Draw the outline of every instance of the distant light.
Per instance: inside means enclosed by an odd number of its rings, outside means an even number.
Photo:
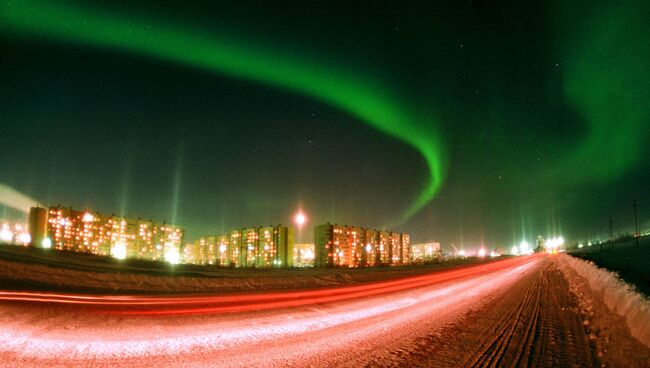
[[[225,253],[227,249],[226,245],[222,244],[219,249],[220,251],[220,253]]]
[[[460,256],[464,257],[465,255],[466,254],[464,250],[460,250],[459,253]]]
[[[0,240],[7,242],[9,242],[12,240],[13,236],[11,231],[5,228],[4,227],[1,231],[0,229]]]
[[[84,214],[82,220],[85,222],[92,222],[94,220],[94,216],[90,213],[88,213],[88,212]]]
[[[307,219],[305,215],[301,212],[299,212],[295,215],[294,220],[295,224],[300,227],[304,225],[307,221]]]
[[[579,243],[578,246],[578,248],[582,248],[585,246],[581,243]]]
[[[590,240],[587,244],[588,246],[592,246],[592,242]]]
[[[485,257],[486,254],[486,250],[482,248],[478,251],[478,256],[481,257]]]
[[[490,253],[490,257],[496,257],[498,254],[496,252],[492,251]]]
[[[47,249],[51,248],[52,244],[52,243],[51,239],[46,237],[42,241],[42,247]]]
[[[372,246],[369,244],[366,245],[366,250],[367,252],[371,252],[372,250]]]
[[[28,233],[21,233],[18,237],[18,241],[21,243],[25,244],[29,244],[31,241],[31,235]]]
[[[557,248],[563,245],[564,244],[564,240],[563,237],[560,236],[560,237],[549,239],[549,241],[547,241],[547,246],[551,248]]]
[[[513,255],[517,255],[519,254],[519,250],[517,246],[513,246],[511,250],[511,254]]]
[[[125,243],[120,241],[121,242],[117,242],[112,246],[111,251],[111,256],[117,259],[121,260],[126,258],[127,254],[126,248],[126,244]]]
[[[180,261],[180,255],[177,248],[173,246],[168,246],[167,248],[166,246],[164,257],[166,261],[172,264],[178,264]]]

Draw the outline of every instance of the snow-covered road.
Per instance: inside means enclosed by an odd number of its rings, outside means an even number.
[[[170,303],[171,297],[85,298],[86,304],[74,303],[75,296],[6,293],[1,296],[0,309],[0,361],[10,366],[138,366],[222,366],[237,367],[260,366],[450,366],[594,366],[598,359],[595,344],[590,341],[577,298],[571,291],[554,258],[541,255],[523,257],[403,279],[307,292],[208,297],[177,298],[178,303]]]

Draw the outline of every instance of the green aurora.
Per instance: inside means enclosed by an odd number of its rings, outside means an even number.
[[[15,3],[4,3],[0,12],[0,18],[6,30],[68,42],[82,43],[136,53],[204,69],[229,76],[253,81],[296,92],[324,102],[357,117],[382,132],[391,135],[416,149],[425,159],[429,172],[427,185],[402,215],[396,223],[403,223],[434,198],[444,180],[445,172],[444,148],[436,128],[437,123],[419,113],[417,109],[406,105],[378,80],[366,77],[362,72],[325,65],[285,50],[266,50],[258,45],[188,31],[168,24],[142,19],[134,19],[89,9],[35,1],[22,1]]]
[[[427,184],[394,224],[403,223],[434,198],[443,184],[447,170],[446,149],[439,128],[441,122],[422,112],[424,107],[408,103],[384,81],[356,68],[333,65],[308,57],[294,49],[269,48],[250,42],[180,26],[171,19],[157,21],[62,3],[26,0],[17,2],[3,2],[0,8],[0,27],[7,32],[128,52],[263,84],[304,95],[344,111],[377,129],[411,146],[423,156],[428,167]],[[540,175],[550,185],[573,185],[591,181],[610,182],[632,170],[642,158],[643,144],[648,135],[649,66],[650,50],[646,41],[650,36],[648,28],[644,27],[649,15],[638,0],[598,4],[568,2],[560,5],[550,26],[563,73],[564,103],[577,114],[584,126],[585,135],[566,148],[552,147],[561,153]]]
[[[565,181],[568,177],[575,185],[590,181],[611,182],[632,169],[643,159],[643,144],[648,135],[649,110],[647,104],[650,99],[650,68],[648,62],[650,58],[650,47],[647,41],[650,37],[650,29],[646,26],[650,15],[641,2],[627,0],[600,4],[567,2],[560,11],[562,23],[557,26],[556,38],[561,46],[560,57],[565,65],[564,84],[565,101],[577,111],[581,119],[587,123],[586,137],[578,142],[561,161],[549,169],[546,178],[556,181]],[[577,20],[575,14],[587,13]]]

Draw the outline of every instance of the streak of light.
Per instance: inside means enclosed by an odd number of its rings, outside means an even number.
[[[480,305],[492,295],[509,289],[517,280],[534,271],[542,257],[534,256],[520,262],[492,262],[501,265],[491,272],[479,273],[473,276],[401,291],[350,300],[343,303],[334,303],[290,309],[222,316],[217,315],[196,317],[181,316],[165,319],[137,318],[121,315],[96,315],[92,309],[74,308],[52,314],[49,308],[25,309],[30,307],[22,303],[0,303],[0,357],[16,357],[34,366],[40,363],[63,366],[90,364],[98,366],[136,366],[160,364],[166,366],[182,361],[191,366],[214,366],[216,355],[220,366],[281,366],[291,362],[301,362],[311,366],[328,366],[322,359],[333,356],[334,350],[354,344],[385,344],[386,333],[398,338],[400,331],[408,333],[425,322],[438,326],[461,316]],[[359,350],[345,348],[348,353],[355,353]],[[320,363],[312,364],[314,358]]]
[[[528,262],[532,259],[528,258],[507,259],[469,267],[388,281],[374,282],[360,285],[303,291],[281,292],[272,292],[260,294],[244,294],[213,296],[117,296],[19,292],[0,292],[0,300],[63,304],[96,305],[123,308],[104,311],[113,314],[156,315],[200,314],[243,312],[302,306],[316,304],[342,301],[402,291],[420,287],[472,277],[501,270]]]

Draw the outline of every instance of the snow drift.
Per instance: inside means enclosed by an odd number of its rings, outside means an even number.
[[[589,287],[595,292],[602,295],[605,303],[611,310],[624,318],[632,335],[645,345],[650,347],[650,301],[640,293],[636,291],[635,287],[621,280],[616,273],[598,267],[592,262],[586,261],[567,255],[561,255],[560,259],[579,275],[587,280]]]

